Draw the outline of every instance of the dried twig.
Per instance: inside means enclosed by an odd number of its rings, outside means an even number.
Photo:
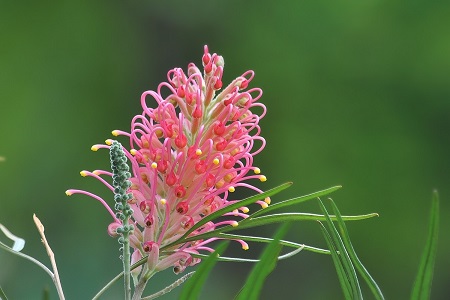
[[[54,271],[53,280],[57,290],[60,300],[64,300],[65,299],[62,288],[57,268],[55,259],[54,254],[49,245],[46,239],[44,232],[44,227],[40,220],[39,220],[35,214],[33,214],[33,219],[40,234],[45,248],[50,259],[53,271]]]

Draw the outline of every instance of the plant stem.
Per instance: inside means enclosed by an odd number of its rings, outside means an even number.
[[[140,299],[143,300],[151,300],[159,297],[171,291],[182,284],[188,279],[194,275],[195,271],[193,271],[189,273],[177,280],[173,283],[162,290],[149,296]]]
[[[147,283],[146,276],[142,276],[139,281],[139,282],[135,287],[134,294],[132,300],[140,300]]]
[[[125,300],[131,300],[131,294],[130,275],[130,255],[131,257],[130,250],[129,238],[130,232],[126,230],[123,234],[124,241],[123,246],[123,260],[124,278]],[[124,224],[128,224],[129,217],[125,217],[127,218],[124,220]]]
[[[42,241],[46,249],[48,255],[50,259],[52,267],[54,272],[52,278],[56,287],[58,294],[60,300],[64,300],[65,299],[58,272],[58,271],[54,254],[47,241],[44,232],[44,227],[40,220],[39,220],[35,214],[33,214],[33,219],[42,239]]]

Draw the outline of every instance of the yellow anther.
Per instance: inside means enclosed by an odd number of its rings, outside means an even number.
[[[161,129],[157,129],[156,131],[155,129],[155,133],[158,138],[164,137],[162,136],[164,135],[162,130]]]
[[[240,210],[244,213],[248,213],[249,212],[249,208],[247,207],[241,207]]]
[[[228,189],[228,191],[232,193],[233,192],[235,191],[235,188],[232,186],[231,185]]]
[[[265,202],[264,202],[260,204],[263,210],[264,209],[268,207],[268,204]]]
[[[213,163],[213,164],[218,165],[220,162],[218,158],[214,158]]]
[[[248,244],[246,243],[242,245],[242,249],[244,250],[248,250],[249,248]]]
[[[84,171],[80,171],[80,175],[84,177],[86,177],[88,175],[87,171],[83,170]]]
[[[201,149],[197,149],[195,153],[196,153],[197,157],[198,156],[202,155],[202,150]]]
[[[160,204],[165,205],[167,201],[165,200],[167,199],[160,199]]]
[[[233,213],[236,217],[238,215],[238,211],[236,208],[234,211],[233,209]]]
[[[229,174],[225,175],[223,179],[227,182],[229,183],[235,178],[235,174],[231,173],[227,173]]]
[[[100,171],[98,170],[94,170],[92,173],[95,175],[100,175]]]
[[[96,145],[93,145],[91,148],[92,151],[96,151],[100,148]]]
[[[262,175],[259,177],[259,179],[261,182],[265,182],[267,180],[266,176]]]
[[[235,148],[229,153],[233,156],[240,152],[240,149],[239,148]]]
[[[69,190],[68,190],[64,193],[68,196],[71,196],[72,194],[73,193]]]
[[[254,170],[255,175],[256,174],[260,174],[261,171],[260,168],[256,167]]]
[[[156,169],[157,168],[157,164],[158,163],[154,162],[151,164],[151,168]]]
[[[220,180],[215,184],[216,188],[220,188],[223,187],[223,186],[225,182],[222,178],[221,180]]]
[[[268,206],[271,202],[271,198],[270,197],[266,197],[264,200],[264,202],[268,204]]]
[[[236,221],[232,221],[232,223],[230,224],[232,227],[236,227],[240,224]]]
[[[113,141],[112,139],[107,139],[106,141],[105,139],[105,144],[110,145],[108,146],[112,145]]]
[[[113,136],[119,136],[119,131],[117,130],[113,130],[112,133]]]
[[[134,156],[135,155],[136,155],[138,151],[135,149],[131,149],[130,152],[130,154]]]

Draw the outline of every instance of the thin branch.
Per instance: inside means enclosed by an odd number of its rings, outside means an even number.
[[[158,292],[149,296],[140,299],[143,300],[149,300],[157,298],[171,291],[182,284],[188,279],[194,275],[195,271],[191,271],[193,272],[188,273],[170,285]]]
[[[44,227],[40,220],[39,220],[35,214],[33,214],[33,219],[40,234],[45,248],[50,259],[53,270],[54,271],[53,280],[57,290],[60,300],[64,300],[65,299],[58,272],[57,268],[54,254],[47,241],[44,232]]]
[[[42,263],[36,259],[21,252],[14,251],[13,249],[6,245],[1,242],[0,243],[0,248],[2,248],[7,251],[15,255],[19,256],[28,260],[34,263],[43,269],[52,279],[54,278],[54,274],[52,273],[50,269],[49,269]]]

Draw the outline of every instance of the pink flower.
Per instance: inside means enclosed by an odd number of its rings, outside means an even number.
[[[253,165],[253,157],[265,147],[265,141],[260,135],[259,121],[266,113],[265,105],[257,102],[263,93],[259,88],[247,88],[254,76],[253,71],[247,71],[222,90],[222,78],[224,66],[224,59],[216,54],[210,54],[206,45],[202,59],[203,73],[192,63],[188,65],[187,75],[178,67],[168,72],[168,81],[160,84],[156,91],[146,91],[141,95],[142,114],[135,116],[131,123],[131,132],[113,130],[113,136],[124,135],[130,138],[130,150],[123,149],[131,163],[131,186],[129,190],[133,197],[129,202],[133,210],[134,229],[129,242],[134,249],[133,260],[148,255],[148,268],[157,272],[172,266],[177,273],[199,262],[199,258],[193,258],[190,254],[202,251],[214,251],[207,245],[218,238],[176,244],[160,252],[161,248],[177,240],[199,220],[217,210],[237,201],[230,196],[239,187],[248,188],[260,193],[259,189],[249,183],[253,178],[264,182],[267,178],[260,174],[260,169]],[[223,216],[220,222],[210,222],[190,234],[197,235],[227,225],[236,226],[239,219],[247,217],[248,207],[242,207]],[[102,202],[115,220],[107,229],[113,237],[121,223],[103,199],[96,195],[80,190],[68,190],[67,194],[79,193],[86,194]],[[111,176],[110,172],[97,170],[92,172],[82,171],[82,176],[92,176],[100,180],[113,191],[114,189],[101,175]],[[108,148],[112,141],[107,139],[106,145],[94,145],[91,149]],[[265,208],[270,200],[257,202]],[[249,249],[245,241],[239,241],[244,249]],[[157,104],[147,105],[153,99]],[[260,114],[253,112],[254,107]]]

